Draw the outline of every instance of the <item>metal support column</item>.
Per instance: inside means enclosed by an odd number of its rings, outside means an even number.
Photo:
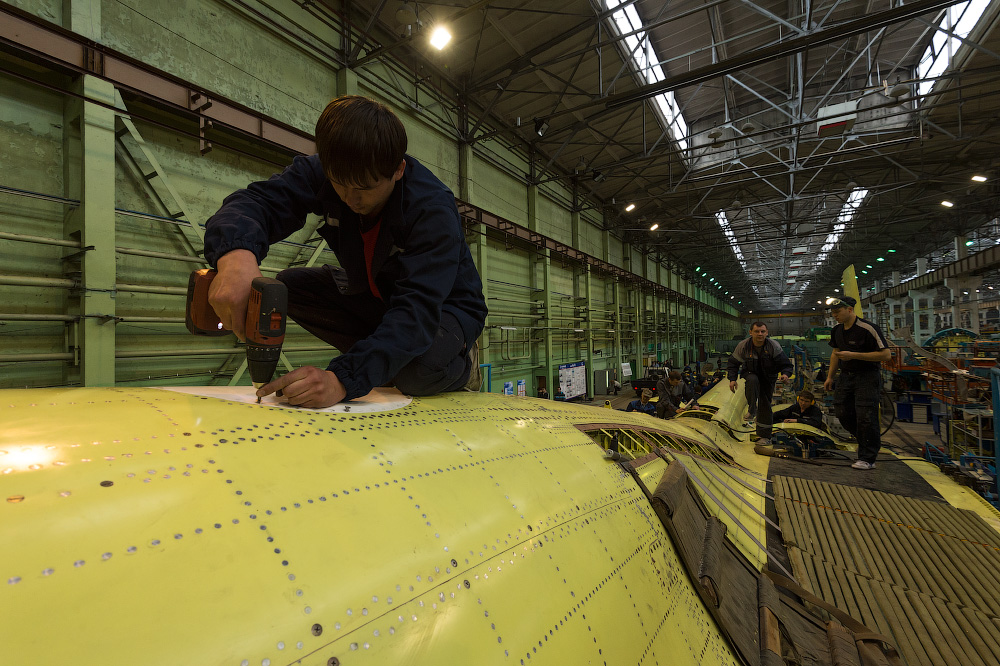
[[[81,317],[71,344],[76,347],[79,363],[79,382],[85,386],[113,386],[115,382],[115,293],[116,276],[115,227],[115,114],[109,108],[75,98],[66,98],[65,128],[78,128],[77,132],[67,129],[65,143],[66,195],[81,201],[80,205],[72,210],[64,225],[65,237],[80,242],[83,251],[72,261],[66,261],[66,271],[78,272],[79,288],[78,313]],[[115,89],[112,84],[86,74],[75,82],[74,91],[84,97],[111,106],[115,103]]]

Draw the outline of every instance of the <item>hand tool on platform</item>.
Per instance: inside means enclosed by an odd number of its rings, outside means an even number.
[[[285,333],[287,309],[287,287],[279,281],[271,278],[258,277],[252,281],[245,326],[246,338],[247,367],[254,388],[259,388],[270,381],[277,366]],[[211,269],[200,269],[191,273],[188,286],[186,314],[186,324],[189,331],[197,335],[218,336],[228,334],[208,300],[209,288],[218,271]]]

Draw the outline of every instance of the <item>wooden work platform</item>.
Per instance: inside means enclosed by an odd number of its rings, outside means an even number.
[[[942,502],[916,499],[858,487],[777,475],[774,479],[774,500],[785,546],[797,580],[805,588],[893,640],[908,666],[991,666],[1000,662],[1000,535],[974,512],[954,508]]]

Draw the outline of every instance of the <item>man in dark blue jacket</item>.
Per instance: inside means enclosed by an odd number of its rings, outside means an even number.
[[[787,379],[793,371],[793,366],[777,342],[769,338],[766,324],[759,321],[752,324],[750,330],[750,337],[737,344],[727,363],[727,372],[731,391],[735,393],[737,386],[737,379],[741,374],[745,379],[745,392],[751,420],[756,414],[756,445],[770,445],[773,418],[771,404],[776,381],[780,372]]]
[[[453,193],[426,168],[406,153],[407,135],[399,119],[382,104],[356,95],[333,99],[319,119],[316,130],[317,155],[298,158],[283,172],[228,196],[220,210],[207,221],[205,256],[219,271],[208,298],[225,326],[242,338],[250,284],[270,246],[302,228],[308,213],[324,216],[318,233],[335,253],[341,266],[289,268],[277,276],[289,289],[289,318],[342,352],[324,370],[311,366],[299,368],[258,389],[259,397],[281,390],[291,405],[320,408],[365,395],[374,387],[393,381],[404,394],[427,395],[469,387],[478,391],[479,370],[477,340],[482,331],[487,311],[480,278],[464,236]]]
[[[823,428],[823,413],[815,403],[815,397],[813,393],[807,390],[802,390],[797,395],[795,403],[784,409],[773,413],[774,420],[786,423],[800,423],[817,428]]]

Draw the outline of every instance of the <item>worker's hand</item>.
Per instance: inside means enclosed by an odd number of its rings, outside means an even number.
[[[729,382],[729,387],[731,391],[731,392],[735,393],[736,391],[737,385],[737,381],[733,380]]]
[[[828,376],[823,385],[825,391],[829,391],[833,389],[833,378],[832,376]]]
[[[289,405],[312,408],[322,408],[331,406],[340,402],[346,397],[346,388],[332,371],[320,369],[314,366],[303,366],[261,387],[255,394],[259,397],[264,397],[281,389]]]
[[[848,351],[844,350],[839,350],[834,353],[837,358],[843,361],[859,358],[857,357],[861,356],[859,352]]]
[[[788,419],[786,419],[782,422],[787,423],[796,423],[798,419],[792,418]]]
[[[224,329],[233,331],[241,341],[245,341],[245,322],[252,280],[262,276],[254,254],[248,250],[239,249],[231,251],[219,258],[217,265],[218,274],[212,282],[209,291],[209,302],[222,322]]]

